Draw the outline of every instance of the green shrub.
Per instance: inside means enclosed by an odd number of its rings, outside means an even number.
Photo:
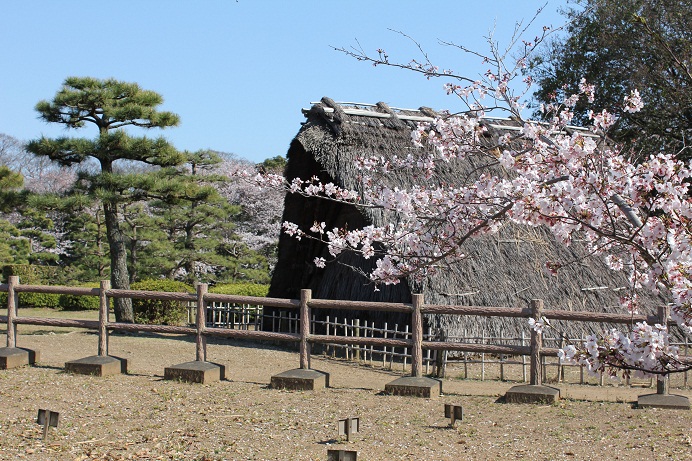
[[[9,276],[18,276],[21,284],[34,284],[38,285],[43,284],[49,284],[45,281],[51,281],[57,278],[62,268],[55,266],[49,266],[22,264],[15,264],[13,265],[5,265],[2,270],[3,276],[3,281],[7,281]]]
[[[269,290],[269,285],[248,283],[233,283],[229,284],[219,284],[210,288],[209,292],[219,294],[260,297],[266,297]]]
[[[57,294],[41,293],[29,293],[25,292],[23,293],[19,293],[19,307],[47,308],[56,309],[59,307],[59,300],[61,295]]]
[[[35,307],[38,308],[50,308],[54,309],[58,308],[60,295],[56,294],[34,293],[28,293],[19,293],[19,308]],[[0,293],[0,306],[6,309],[8,300],[6,291],[5,292]]]
[[[24,264],[15,264],[2,266],[2,279],[6,282],[10,276],[18,276],[21,285],[60,285],[66,283],[61,279],[70,272],[61,267]],[[61,298],[65,295],[56,294],[38,293],[32,293],[24,292],[19,294],[19,307],[47,308],[56,309],[63,306]],[[4,292],[0,294],[0,306],[7,306],[7,294]],[[98,309],[98,300],[95,301]]]
[[[98,310],[100,306],[99,296],[75,295],[70,295],[62,294],[59,299],[59,307],[63,310],[67,311],[90,310]],[[82,287],[95,288],[99,288],[100,284],[89,284],[81,285]]]
[[[144,299],[133,299],[134,318],[136,323],[149,324],[158,324],[177,325],[183,323],[187,317],[187,301]],[[195,291],[191,286],[181,282],[163,279],[159,280],[146,280],[131,284],[131,290],[147,291],[191,293]]]
[[[58,267],[52,266],[45,266],[22,264],[2,266],[3,280],[7,283],[9,276],[19,276],[20,284],[42,285],[44,280],[50,280],[57,273]],[[19,293],[19,307],[52,308],[58,308],[59,295],[55,294],[35,293]],[[0,296],[0,305],[7,306],[7,293],[3,292]]]

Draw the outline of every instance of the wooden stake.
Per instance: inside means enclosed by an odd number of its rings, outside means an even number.
[[[308,340],[310,333],[309,329],[310,309],[308,304],[311,300],[311,290],[307,289],[301,289],[300,312],[300,369],[310,369],[310,347]]]

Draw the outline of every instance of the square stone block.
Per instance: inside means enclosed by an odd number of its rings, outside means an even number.
[[[540,385],[517,385],[509,389],[505,395],[505,403],[527,403],[548,404],[552,404],[560,399],[560,390],[552,387]]]
[[[109,356],[92,356],[65,363],[65,371],[72,373],[78,374],[98,376],[106,376],[124,373],[127,373],[127,360]]]
[[[29,353],[23,349],[15,348],[9,348],[0,348],[0,369],[8,369],[20,367],[29,364]]]
[[[30,364],[34,364],[40,360],[40,352],[31,349],[21,348],[11,348],[5,347],[0,349],[0,369],[10,369]]]
[[[164,380],[177,380],[187,382],[204,384],[218,381],[225,378],[225,366],[203,361],[192,361],[164,368]]]
[[[638,397],[637,408],[650,408],[673,409],[690,410],[691,408],[689,399],[685,396],[670,394],[646,394]]]
[[[329,373],[311,369],[301,369],[299,368],[280,373],[271,377],[270,387],[276,389],[301,390],[315,390],[329,387]]]
[[[402,396],[410,396],[426,398],[431,398],[438,397],[441,393],[441,381],[432,378],[424,377],[401,377],[385,385],[385,393],[388,394]]]

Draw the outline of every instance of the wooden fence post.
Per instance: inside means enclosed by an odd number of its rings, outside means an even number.
[[[206,361],[206,341],[204,336],[204,332],[206,325],[206,305],[204,297],[208,290],[208,284],[200,283],[197,286],[197,305],[196,328],[196,361]]]
[[[422,315],[421,309],[424,303],[424,296],[421,294],[412,294],[412,300],[413,308],[411,326],[412,341],[411,360],[411,376],[416,377],[422,377],[422,342],[423,340]]]
[[[307,342],[310,334],[310,326],[309,322],[310,316],[310,309],[308,304],[311,300],[311,289],[301,289],[300,310],[300,369],[310,369],[310,344]]]
[[[8,290],[7,294],[8,298],[7,311],[8,311],[7,320],[7,348],[15,348],[16,346],[17,326],[15,322],[15,319],[17,315],[18,297],[17,293],[15,291],[15,286],[19,284],[19,276],[8,276]]]
[[[99,303],[99,333],[98,355],[101,356],[108,356],[108,332],[107,328],[108,318],[108,310],[109,306],[108,299],[105,292],[111,288],[110,280],[100,280]]]
[[[670,310],[669,306],[667,304],[663,304],[658,307],[658,312],[659,322],[662,326],[667,327]],[[657,380],[657,394],[664,395],[669,394],[669,376],[664,376]]]
[[[542,334],[532,329],[531,331],[530,346],[531,353],[530,362],[530,385],[541,385],[542,383],[541,357],[542,343]],[[537,299],[533,299],[531,302],[531,317],[537,322],[541,320],[543,308],[543,300]]]

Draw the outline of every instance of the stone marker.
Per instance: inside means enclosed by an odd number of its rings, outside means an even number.
[[[357,461],[357,451],[328,449],[327,454],[327,461]]]
[[[350,437],[351,435],[359,432],[359,418],[346,418],[348,419],[338,420],[338,432],[339,436],[345,435],[347,441],[350,441]]]
[[[454,427],[456,420],[463,420],[463,410],[462,406],[458,405],[444,404],[444,410],[445,418],[450,418],[450,427]]]
[[[59,413],[48,410],[38,409],[37,424],[44,426],[43,435],[43,440],[46,441],[47,440],[48,430],[49,427],[53,427],[57,428],[59,419]]]

